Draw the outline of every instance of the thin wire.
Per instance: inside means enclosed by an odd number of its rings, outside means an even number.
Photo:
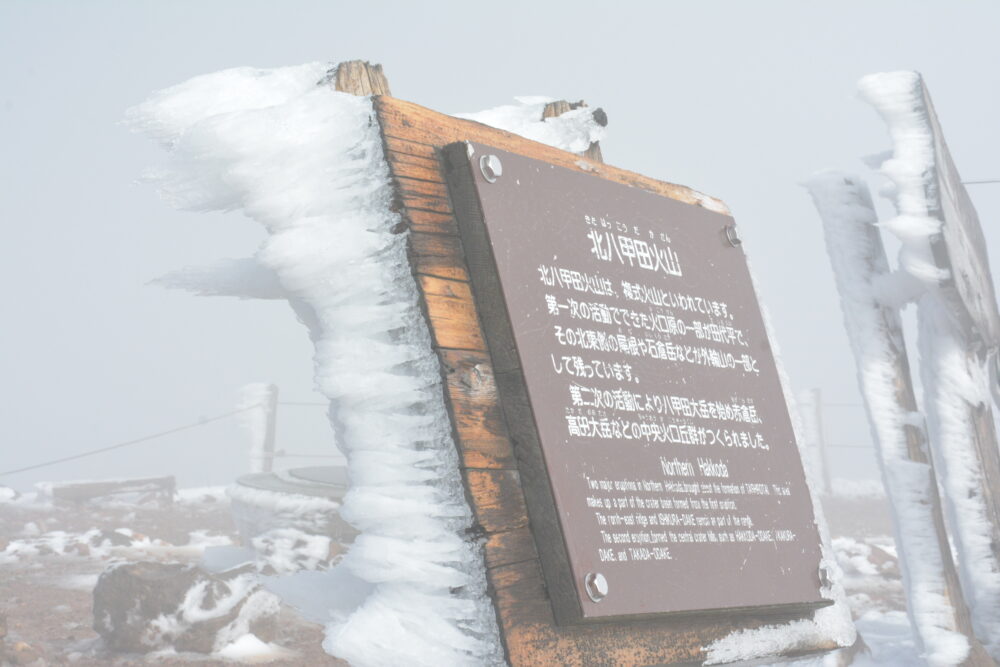
[[[312,406],[329,407],[329,403],[313,402],[285,402],[279,401],[277,405],[294,406]]]
[[[151,435],[74,455],[0,473],[0,477],[10,475],[70,461],[144,442],[182,431],[202,426],[206,424],[224,419],[245,412],[262,407],[261,405],[254,405],[206,419],[202,419],[195,423],[189,424]]]
[[[962,185],[979,184],[983,184],[1000,183],[1000,179],[995,180],[991,180],[969,181],[962,181]]]
[[[275,458],[324,458],[343,458],[342,456],[336,455],[308,454],[287,453],[279,452],[274,454]]]

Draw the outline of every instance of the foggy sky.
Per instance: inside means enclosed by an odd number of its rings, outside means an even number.
[[[120,442],[232,410],[241,384],[258,381],[276,382],[285,400],[313,402],[311,346],[285,303],[195,297],[145,284],[172,269],[252,254],[264,236],[258,225],[238,215],[175,212],[136,180],[163,157],[160,148],[120,124],[125,110],[156,90],[204,73],[241,65],[266,67],[361,58],[384,64],[394,95],[445,112],[470,112],[507,103],[517,94],[583,99],[609,113],[609,136],[601,146],[607,163],[694,188],[726,200],[740,226],[794,391],[820,386],[829,402],[855,404],[860,398],[817,216],[800,180],[823,167],[863,172],[876,189],[883,181],[857,159],[890,147],[883,123],[854,93],[857,79],[870,72],[915,68],[924,74],[960,173],[967,180],[1000,178],[1000,90],[998,83],[1000,5],[987,2],[614,2],[375,3],[202,1],[140,2],[0,2],[0,220],[2,224],[3,338],[0,347],[0,471]],[[39,480],[177,474],[182,485],[223,484],[247,469],[247,438],[232,419],[110,454],[0,479],[22,489]],[[321,408],[282,407],[278,448],[318,454],[333,448]],[[829,441],[862,445],[869,442],[867,425],[856,407],[831,407],[825,415]],[[970,186],[994,260],[1000,257],[1000,185]],[[877,475],[869,451],[834,450],[834,476]],[[880,201],[883,219],[892,208]]]

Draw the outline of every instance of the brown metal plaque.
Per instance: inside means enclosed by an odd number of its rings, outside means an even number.
[[[532,526],[552,604],[560,622],[701,611],[822,606],[829,603],[820,596],[820,546],[812,507],[781,387],[743,251],[726,237],[732,218],[609,180],[482,145],[465,143],[447,147],[448,180],[483,328],[487,336],[507,425],[515,443]]]

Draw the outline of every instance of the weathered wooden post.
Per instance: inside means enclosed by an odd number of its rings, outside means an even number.
[[[994,665],[976,636],[952,558],[933,463],[928,450],[922,416],[917,407],[899,314],[896,307],[880,302],[875,292],[890,272],[877,225],[877,217],[866,186],[859,178],[832,171],[814,175],[806,184],[823,221],[827,247],[840,296],[847,331],[858,368],[858,381],[865,403],[892,512],[895,535],[906,591],[906,602],[914,629],[930,664]]]
[[[1000,345],[1000,319],[983,236],[978,217],[950,155],[926,85],[918,72],[894,72],[865,76],[858,85],[863,97],[876,108],[887,124],[893,143],[893,154],[880,169],[893,182],[898,217],[884,224],[902,240],[901,272],[919,287],[910,295],[917,303],[924,406],[930,430],[930,443],[939,472],[962,581],[977,633],[994,657],[1000,660],[1000,450],[994,425],[990,381],[994,371],[988,367]]]

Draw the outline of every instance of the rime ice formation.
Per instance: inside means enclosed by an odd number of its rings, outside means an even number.
[[[478,543],[467,532],[473,521],[464,497],[449,420],[443,401],[439,368],[419,306],[417,289],[406,259],[406,233],[394,233],[401,219],[390,208],[390,182],[371,100],[337,92],[318,84],[328,66],[314,64],[271,70],[239,68],[202,76],[157,93],[129,113],[132,123],[161,141],[171,154],[168,165],[150,176],[175,206],[196,210],[240,210],[266,228],[268,235],[255,260],[274,273],[315,342],[314,368],[317,387],[330,401],[329,418],[347,460],[351,486],[340,513],[361,532],[340,566],[372,586],[371,593],[342,619],[329,624],[326,650],[357,665],[453,665],[501,663],[503,659]]]
[[[873,243],[871,231],[878,221],[867,186],[856,176],[831,171],[815,174],[805,184],[815,203],[823,223],[827,247],[841,299],[846,328],[859,371],[859,380],[869,415],[894,519],[895,533],[911,622],[926,660],[932,665],[956,665],[969,655],[969,642],[956,628],[932,512],[935,481],[929,464],[909,460],[906,426],[923,426],[923,416],[905,412],[898,404],[896,383],[898,372],[895,360],[904,344],[894,333],[903,330],[898,313],[876,296],[880,291],[872,287],[890,271],[880,243]],[[890,295],[884,295],[889,303],[898,301]]]
[[[554,101],[554,98],[535,96],[516,97],[517,104],[502,106],[474,113],[458,113],[456,117],[475,121],[514,133],[529,139],[571,152],[581,153],[587,150],[592,143],[601,141],[605,137],[606,128],[595,121],[593,108],[581,107],[567,112],[559,116],[542,119],[542,113],[547,103]]]
[[[191,267],[168,273],[152,283],[169,288],[184,289],[202,296],[232,296],[242,298],[275,299],[288,298],[288,294],[282,289],[278,278],[273,271],[263,266],[254,258],[221,260],[209,266]]]
[[[907,71],[868,75],[859,82],[860,95],[876,109],[887,124],[893,147],[891,155],[881,163],[880,170],[891,182],[886,194],[896,204],[897,216],[882,225],[902,242],[898,268],[922,284],[923,290],[917,293],[922,385],[925,389],[924,404],[935,461],[945,493],[945,505],[957,553],[962,585],[971,607],[976,634],[994,657],[1000,657],[1000,567],[990,545],[991,526],[982,492],[982,473],[974,447],[975,429],[971,408],[990,404],[991,397],[984,368],[966,358],[962,333],[947,313],[940,282],[949,276],[934,264],[930,240],[941,231],[940,213],[942,204],[936,181],[938,171],[932,127],[919,73]]]

